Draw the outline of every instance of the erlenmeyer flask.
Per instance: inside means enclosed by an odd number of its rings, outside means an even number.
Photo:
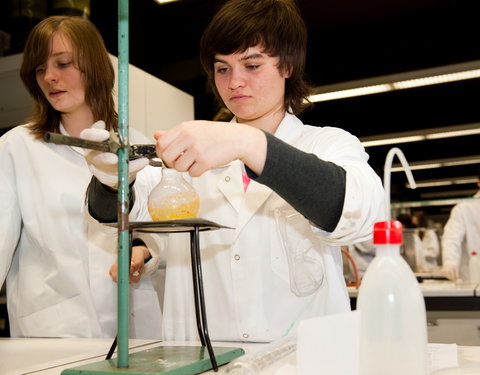
[[[174,169],[162,168],[162,178],[158,185],[150,192],[148,203],[148,210],[153,221],[183,219],[196,218],[198,213],[200,203],[198,195],[190,184],[183,178],[182,174]]]

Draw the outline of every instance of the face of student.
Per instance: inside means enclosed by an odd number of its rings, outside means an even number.
[[[284,104],[285,80],[288,76],[280,72],[277,67],[279,62],[279,57],[271,57],[264,53],[262,46],[253,46],[243,52],[226,55],[216,54],[214,62],[214,72],[215,84],[220,96],[228,109],[237,116],[237,122],[250,123],[269,117],[277,115],[283,117],[285,109]]]
[[[50,47],[51,51],[45,63],[36,68],[36,78],[38,84],[46,98],[52,107],[63,114],[75,114],[89,109],[85,101],[85,87],[82,73],[74,66],[73,57],[73,49],[70,40],[61,34],[57,33],[52,37]]]

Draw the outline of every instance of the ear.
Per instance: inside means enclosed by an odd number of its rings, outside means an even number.
[[[291,77],[292,73],[292,67],[290,66],[286,66],[288,67],[285,67],[281,73],[282,78],[283,78],[287,79]]]

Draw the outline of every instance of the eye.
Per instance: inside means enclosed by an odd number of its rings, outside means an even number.
[[[35,72],[38,76],[38,74],[43,74],[45,71],[45,67],[41,66],[39,68],[38,66],[35,70]]]
[[[58,62],[57,64],[59,68],[66,68],[70,66],[71,64],[70,60],[69,62]]]
[[[224,74],[228,71],[228,67],[221,66],[223,67],[219,67],[215,68],[215,72],[219,74]]]
[[[253,71],[257,70],[260,66],[261,65],[255,64],[248,64],[247,66],[246,64],[246,69],[252,71]]]

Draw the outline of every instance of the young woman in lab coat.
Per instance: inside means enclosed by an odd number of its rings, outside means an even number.
[[[114,84],[114,70],[102,39],[94,25],[85,19],[60,16],[54,16],[41,21],[32,31],[26,44],[21,70],[21,78],[35,102],[35,109],[29,124],[15,127],[0,138],[0,286],[6,283],[10,331],[12,337],[114,337],[116,333],[116,285],[109,276],[110,267],[115,271],[117,234],[98,230],[98,222],[88,222],[82,211],[86,188],[92,176],[83,155],[83,150],[74,147],[44,143],[43,136],[47,131],[76,136],[99,119],[105,120],[106,130],[117,129],[117,119],[112,92]],[[149,277],[141,277],[156,270],[159,258],[155,255],[144,267],[144,259],[151,256],[144,245],[134,247],[132,260],[136,264],[131,281],[137,283],[132,286],[132,337],[161,338],[161,313],[157,296]],[[146,138],[138,133],[138,141],[145,142]]]
[[[255,341],[271,341],[292,332],[300,319],[349,311],[349,300],[342,271],[341,245],[371,239],[373,226],[383,211],[383,189],[379,178],[367,163],[368,157],[357,138],[339,128],[306,126],[296,116],[303,108],[310,91],[303,78],[306,48],[306,28],[293,0],[229,0],[214,17],[201,40],[201,61],[219,97],[234,116],[230,123],[203,121],[185,122],[167,131],[156,133],[158,155],[170,166],[191,176],[190,180],[200,197],[200,217],[234,228],[203,232],[200,239],[206,307],[210,337],[214,340]],[[166,280],[164,306],[164,333],[166,339],[184,340],[197,338],[194,308],[188,236],[171,234],[166,252]],[[100,219],[113,213],[115,207],[104,198],[108,191],[95,181],[89,195],[89,209],[93,217]],[[146,212],[147,193],[158,179],[146,168],[137,174],[135,186],[137,212]],[[88,139],[98,137],[99,131],[87,131],[81,134]],[[107,171],[108,163],[102,167],[99,154],[97,168]]]

